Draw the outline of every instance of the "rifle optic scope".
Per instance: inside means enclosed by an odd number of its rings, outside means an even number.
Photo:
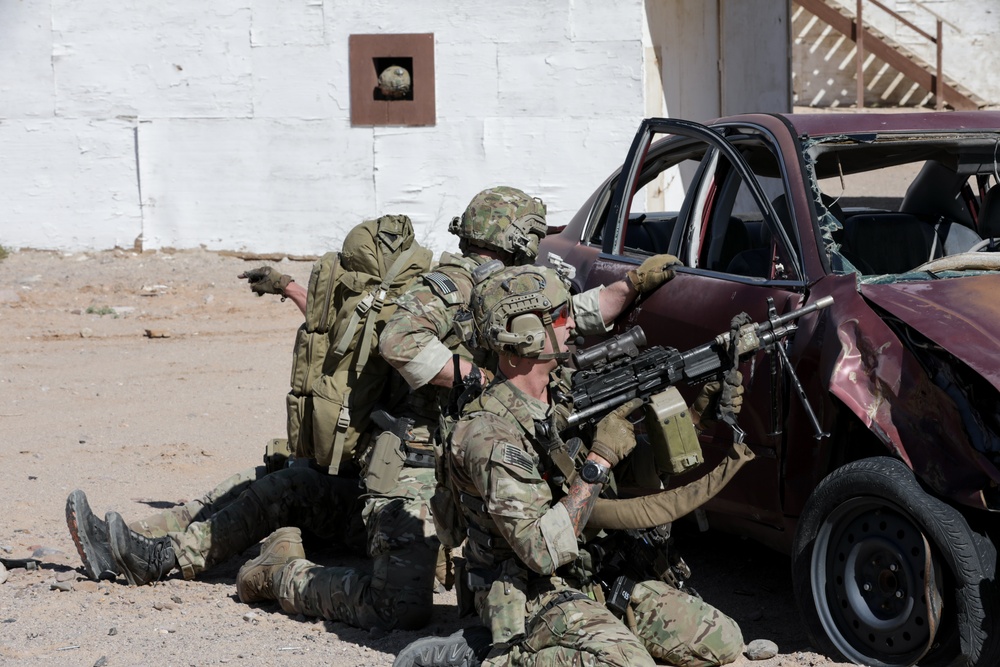
[[[644,332],[640,326],[636,326],[601,343],[577,352],[573,356],[575,368],[581,370],[613,361],[626,356],[638,356],[639,348],[645,346],[647,342]]]

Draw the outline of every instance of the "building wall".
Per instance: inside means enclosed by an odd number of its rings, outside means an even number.
[[[943,17],[943,70],[945,77],[957,82],[991,106],[1000,105],[1000,51],[995,47],[996,35],[1000,33],[1000,2],[976,0],[883,0],[883,4],[932,35],[936,34],[935,15]],[[797,5],[793,3],[793,81],[796,104],[820,107],[852,106],[857,102],[855,42],[836,32]],[[919,87],[880,60],[868,54],[865,60],[865,106],[933,106],[934,100],[929,91]],[[933,44],[871,3],[866,1],[863,6],[863,19],[866,26],[872,26],[932,67],[936,61],[936,52]],[[853,0],[826,0],[827,4],[839,6],[854,16],[856,4]]]
[[[21,0],[0,4],[0,145],[0,243],[7,246],[78,249],[141,245],[145,248],[184,247],[312,254],[338,246],[345,230],[367,217],[392,211],[410,214],[422,240],[438,248],[451,246],[446,224],[480,188],[503,183],[519,186],[547,200],[552,218],[566,218],[622,155],[643,112],[641,0],[608,3],[592,0],[505,3],[426,0],[418,5],[384,0],[241,0],[109,3],[98,0]],[[347,57],[349,34],[434,32],[437,117],[432,127],[351,127]]]
[[[647,3],[665,5],[674,23],[667,31],[702,49],[701,24],[686,24],[699,3],[692,0],[512,0],[506,2],[427,0],[415,4],[398,0],[175,0],[168,3],[92,0],[19,0],[0,4],[0,234],[4,247],[79,250],[118,247],[151,249],[200,247],[248,252],[313,255],[339,246],[347,228],[382,213],[406,213],[414,219],[419,239],[437,250],[455,247],[446,225],[480,189],[498,184],[516,185],[546,200],[553,224],[565,223],[602,179],[622,160],[638,121],[649,112],[644,36]],[[347,43],[351,34],[434,33],[436,123],[427,127],[352,127]],[[685,112],[680,89],[693,100],[720,84],[691,69],[699,58],[675,42],[667,45],[669,86],[661,105],[675,115]]]

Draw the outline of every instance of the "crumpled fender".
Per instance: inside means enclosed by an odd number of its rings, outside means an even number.
[[[938,494],[970,507],[986,509],[983,491],[992,481],[983,468],[983,457],[970,443],[958,409],[950,397],[930,380],[914,356],[858,293],[854,276],[827,276],[814,285],[810,297],[814,299],[830,294],[835,301],[828,311],[820,358],[820,368],[831,392],[869,428],[887,447]]]

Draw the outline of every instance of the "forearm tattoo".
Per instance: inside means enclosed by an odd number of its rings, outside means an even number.
[[[577,478],[570,488],[568,494],[558,502],[564,504],[567,510],[576,535],[580,535],[591,514],[599,494],[602,485],[589,483]]]

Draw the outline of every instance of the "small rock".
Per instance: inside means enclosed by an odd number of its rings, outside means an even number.
[[[116,627],[111,627],[108,632],[108,636],[114,636],[118,634],[118,631]]]
[[[205,296],[203,300],[206,305],[211,304],[214,300],[214,295],[209,294]]]
[[[73,584],[69,582],[55,582],[51,584],[51,590],[57,590],[63,592],[69,592],[74,590]]]
[[[5,566],[0,562],[0,585],[6,582],[8,578],[9,574]]]
[[[92,593],[99,591],[98,583],[93,581],[87,580],[83,580],[85,581],[80,581],[75,584],[76,589],[80,591]]]
[[[173,610],[177,608],[175,604],[171,602],[157,601],[153,603],[153,608],[161,611],[166,610]]]
[[[171,337],[170,332],[165,330],[161,330],[145,329],[145,336],[152,339],[165,338]]]
[[[778,653],[778,647],[773,641],[762,639],[757,639],[750,642],[747,646],[744,655],[750,660],[756,661],[769,659],[775,657]]]
[[[242,620],[249,622],[257,622],[257,615],[253,612],[248,612],[242,616]]]
[[[53,556],[58,555],[62,556],[65,554],[63,552],[57,549],[48,547],[39,547],[33,551],[32,556],[34,558],[40,558],[48,556]]]
[[[103,667],[108,664],[107,663],[107,656],[103,656],[97,660],[94,665],[94,667]]]
[[[93,331],[89,328],[85,327],[80,330],[80,337],[85,338],[89,338],[93,335]]]
[[[171,600],[175,603],[178,604],[182,604],[182,600],[179,596],[175,595],[171,596]]]
[[[60,572],[56,574],[56,581],[59,582],[69,581],[75,579],[78,574],[74,571],[66,571],[64,572]]]
[[[115,313],[116,315],[123,316],[129,315],[135,311],[135,307],[127,306],[112,306],[111,308]]]
[[[2,545],[4,546],[0,546],[0,550],[1,550],[8,554],[12,554],[13,552],[13,547],[8,545]]]

